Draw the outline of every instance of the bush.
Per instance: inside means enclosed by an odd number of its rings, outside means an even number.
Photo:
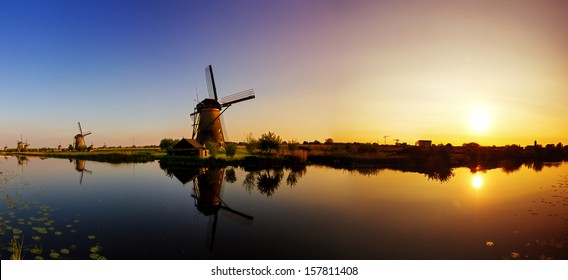
[[[237,147],[235,143],[227,143],[225,147],[225,153],[227,157],[233,158],[236,152]]]

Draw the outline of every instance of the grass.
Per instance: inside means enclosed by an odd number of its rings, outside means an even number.
[[[13,237],[10,245],[12,249],[11,260],[22,260],[23,258],[22,252],[23,246],[23,239],[19,242]]]

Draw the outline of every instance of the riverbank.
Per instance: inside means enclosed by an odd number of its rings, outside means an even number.
[[[388,168],[402,170],[423,170],[424,173],[449,174],[448,169],[459,167],[468,167],[473,171],[500,168],[509,171],[518,170],[523,164],[535,169],[542,168],[542,163],[549,162],[560,162],[568,160],[568,147],[563,145],[531,146],[523,148],[516,145],[500,147],[486,147],[471,143],[456,147],[449,145],[443,145],[426,147],[408,146],[382,146],[374,144],[337,144],[303,145],[293,150],[283,149],[277,153],[268,154],[260,153],[251,153],[243,148],[238,148],[234,157],[228,157],[223,153],[219,152],[214,155],[203,158],[192,156],[179,156],[169,155],[164,151],[157,148],[129,148],[99,149],[87,152],[51,151],[29,151],[25,152],[1,151],[0,155],[48,158],[64,158],[112,163],[140,163],[158,160],[165,166],[238,166],[248,168],[266,168],[311,165],[318,165],[348,169],[359,169]]]

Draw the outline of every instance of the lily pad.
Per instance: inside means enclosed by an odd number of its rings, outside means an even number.
[[[32,236],[32,238],[34,241],[38,241],[41,240],[41,236]]]
[[[98,245],[97,245],[95,246],[94,246],[89,249],[91,251],[89,252],[96,253],[97,253],[101,251],[102,250],[102,246]]]
[[[22,230],[21,230],[17,228],[13,228],[12,231],[14,235],[17,235],[22,233]]]
[[[58,259],[60,258],[60,254],[56,252],[52,252],[51,254],[50,252],[50,257],[54,259]]]
[[[37,256],[33,259],[39,260],[43,260],[45,259],[41,256]]]
[[[47,229],[43,227],[33,227],[31,228],[39,233],[44,234],[48,233],[47,232]]]
[[[38,248],[34,248],[29,251],[33,254],[39,255],[42,254],[42,250]]]
[[[64,248],[60,250],[61,253],[66,255],[70,253],[70,250]]]
[[[96,236],[94,235],[90,235],[89,234],[88,239],[92,240],[96,238]]]
[[[61,231],[58,231],[54,232],[55,235],[60,236],[63,234]]]
[[[105,257],[95,253],[91,254],[88,256],[92,259],[99,260],[106,260],[106,258]]]

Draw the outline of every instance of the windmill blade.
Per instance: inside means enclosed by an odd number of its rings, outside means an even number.
[[[249,89],[224,97],[221,101],[221,106],[226,107],[236,103],[244,101],[255,98],[255,94],[253,89]]]
[[[92,134],[91,131],[89,131],[84,134],[81,135],[86,136]]]
[[[83,135],[82,129],[79,121],[78,124],[79,130],[81,135]]]
[[[80,184],[82,184],[84,173],[85,172],[81,172],[80,180]]]
[[[209,96],[212,99],[218,100],[217,93],[216,85],[215,84],[215,80],[213,74],[212,66],[210,64],[209,66],[205,68],[205,72],[207,85]]]
[[[225,124],[223,115],[220,115],[221,127],[221,132],[222,142],[225,143],[230,140],[228,132],[227,127]]]
[[[222,206],[221,209],[225,211],[221,211],[221,215],[231,221],[245,226],[250,227],[254,218],[251,216],[238,211],[233,209],[226,206]]]

